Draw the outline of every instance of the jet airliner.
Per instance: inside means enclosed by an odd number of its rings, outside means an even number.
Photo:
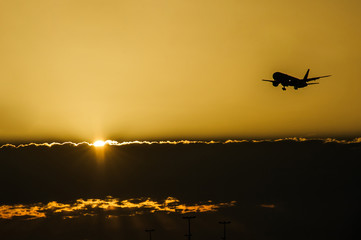
[[[309,83],[309,81],[313,81],[318,79],[328,77],[332,75],[330,75],[322,76],[310,78],[308,78],[308,76],[310,69],[308,69],[303,79],[300,79],[280,72],[276,72],[272,75],[274,80],[267,80],[263,79],[262,81],[265,81],[272,82],[273,86],[276,87],[280,84],[283,86],[281,90],[286,90],[286,87],[291,86],[293,86],[295,90],[308,86],[309,85],[318,84],[320,83]]]

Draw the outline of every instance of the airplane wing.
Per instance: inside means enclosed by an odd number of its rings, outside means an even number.
[[[316,80],[322,78],[329,77],[332,75],[325,75],[327,76],[323,76],[311,78],[306,79],[306,82]]]
[[[275,82],[274,80],[268,80],[262,79],[262,81]]]

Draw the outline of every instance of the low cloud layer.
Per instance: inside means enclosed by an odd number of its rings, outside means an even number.
[[[193,140],[163,141],[130,141],[120,142],[113,140],[108,140],[104,141],[104,145],[115,146],[121,146],[137,144],[143,144],[147,145],[158,144],[166,144],[170,145],[185,144],[219,144],[242,143],[253,143],[272,142],[276,142],[291,141],[296,142],[319,141],[325,143],[335,143],[346,144],[361,143],[361,137],[355,138],[351,140],[340,139],[332,138],[315,138],[317,139],[309,138],[302,138],[295,137],[291,138],[268,139],[254,140],[227,140],[223,141],[217,140],[204,141],[200,140]],[[9,147],[13,148],[17,148],[32,147],[32,146],[39,147],[45,147],[62,146],[67,145],[76,147],[81,145],[94,146],[97,144],[84,141],[78,143],[67,141],[69,142],[35,143],[13,144],[9,143],[1,145],[0,149]]]
[[[59,215],[64,218],[71,218],[90,215],[98,215],[100,210],[109,217],[126,216],[131,216],[149,213],[161,212],[170,213],[177,213],[181,214],[192,213],[215,212],[220,208],[231,207],[235,206],[236,201],[221,203],[214,203],[210,200],[204,203],[189,205],[180,203],[178,199],[170,197],[161,202],[153,200],[149,198],[145,198],[124,200],[120,200],[116,198],[108,197],[105,199],[79,199],[72,203],[60,203],[56,201],[53,201],[46,204],[41,203],[33,204],[27,204],[5,205],[0,206],[0,219],[6,219],[21,218],[27,220],[39,218],[45,218],[49,216]]]

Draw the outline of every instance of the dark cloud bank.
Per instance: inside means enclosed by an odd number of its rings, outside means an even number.
[[[232,221],[227,230],[230,239],[354,239],[355,234],[359,236],[361,195],[360,197],[361,143],[347,143],[316,141],[297,141],[289,140],[274,142],[251,142],[203,144],[133,144],[121,146],[105,146],[104,151],[87,145],[73,146],[69,145],[46,147],[33,146],[22,148],[7,147],[0,149],[0,179],[1,189],[0,206],[14,206],[18,204],[33,206],[40,203],[44,205],[54,201],[63,204],[73,203],[78,199],[106,199],[108,195],[121,200],[146,197],[161,202],[170,197],[176,198],[183,204],[194,206],[201,202],[225,203],[236,201],[234,206],[220,208],[215,211],[194,213],[198,217],[192,221],[193,239],[219,239],[222,235],[222,227],[217,221],[228,220]],[[73,218],[65,218],[63,213],[45,213],[46,217],[31,219],[24,217],[16,217],[0,220],[1,239],[148,239],[144,228],[156,228],[152,239],[186,239],[187,224],[179,212],[149,212],[133,216],[108,214],[103,208],[94,208],[89,215],[83,208],[82,214]]]

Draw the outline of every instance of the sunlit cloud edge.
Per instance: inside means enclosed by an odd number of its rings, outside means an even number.
[[[190,213],[196,213],[213,212],[217,211],[221,208],[232,207],[236,205],[236,201],[214,203],[210,200],[194,204],[185,204],[180,202],[177,198],[169,197],[162,201],[157,201],[150,198],[142,198],[122,200],[109,196],[105,199],[79,199],[71,203],[61,203],[54,201],[45,204],[43,203],[27,204],[5,205],[0,205],[0,219],[8,219],[21,218],[25,220],[30,220],[40,218],[44,218],[56,215],[66,218],[71,218],[83,216],[92,216],[96,215],[102,210],[108,217],[125,216],[130,216],[141,215],[149,213],[163,212],[168,214],[173,213],[183,214]]]
[[[292,141],[296,142],[319,141],[325,143],[329,143],[350,144],[361,143],[361,137],[358,137],[351,140],[341,140],[333,138],[307,138],[294,137],[290,138],[269,139],[253,140],[227,140],[223,141],[215,140],[206,141],[196,140],[188,140],[168,141],[170,140],[162,141],[128,141],[120,142],[113,140],[108,140],[104,141],[104,145],[113,146],[139,145],[144,144],[144,145],[161,144],[175,145],[180,144],[220,144],[243,143],[252,143],[275,142]],[[57,142],[47,143],[49,142],[41,143],[27,143],[15,145],[16,144],[7,143],[0,146],[0,148],[13,148],[36,147],[44,147],[63,146],[67,145],[77,147],[82,145],[93,146],[97,146],[96,142],[92,143],[84,141],[77,143],[69,141],[65,142]]]

